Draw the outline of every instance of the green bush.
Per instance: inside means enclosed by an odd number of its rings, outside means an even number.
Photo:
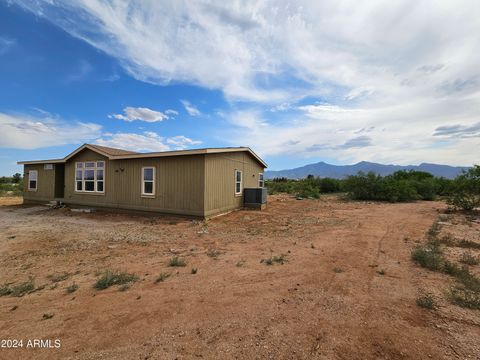
[[[456,178],[453,182],[451,188],[450,195],[448,196],[447,203],[457,209],[468,211],[474,210],[476,208],[480,207],[480,166],[476,165]]]

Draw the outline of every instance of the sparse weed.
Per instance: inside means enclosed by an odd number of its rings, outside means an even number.
[[[381,269],[380,271],[377,271],[377,275],[378,274],[382,276],[386,274],[385,270]]]
[[[282,254],[281,255],[275,256],[269,257],[271,258],[263,259],[262,258],[261,263],[265,263],[265,265],[272,265],[276,263],[279,264],[283,265],[286,261],[287,263],[286,256],[287,255]]]
[[[32,278],[29,279],[29,280],[25,282],[15,286],[10,286],[6,284],[0,287],[0,296],[4,296],[21,297],[25,295],[33,292],[36,291],[34,282]],[[41,288],[37,289],[41,291]]]
[[[192,268],[191,270],[191,274],[197,274],[198,270],[197,268]]]
[[[430,270],[437,271],[441,269],[443,264],[443,256],[441,252],[438,248],[428,246],[426,247],[417,246],[413,251],[411,257],[416,262],[422,267],[426,268]]]
[[[78,290],[79,286],[80,285],[78,285],[74,283],[66,287],[66,292],[70,294],[71,293],[73,293]]]
[[[135,282],[139,278],[134,274],[119,271],[105,270],[101,276],[95,283],[93,287],[98,290],[102,290],[114,285],[122,285]]]
[[[44,313],[42,317],[43,320],[47,320],[53,318],[54,316],[54,314],[50,313]]]
[[[54,283],[55,283],[66,280],[70,275],[69,273],[65,272],[64,273],[56,274],[52,274],[47,276],[48,279]]]
[[[242,267],[245,263],[247,261],[243,260],[241,260],[236,263],[236,267]]]
[[[462,307],[472,309],[480,309],[480,291],[473,291],[466,288],[460,286],[456,286],[451,289],[449,293],[450,300],[454,303]]]
[[[129,283],[122,285],[118,288],[118,291],[123,292],[127,290],[131,287],[131,284]]]
[[[460,259],[460,263],[461,262],[468,265],[477,265],[480,263],[480,259],[472,254],[471,252],[465,252],[461,255]]]
[[[334,267],[333,270],[335,273],[341,273],[345,271],[341,268],[339,267]]]
[[[440,226],[438,221],[439,220],[435,221],[427,232],[428,237],[431,239],[435,239],[438,235],[440,231]]]
[[[456,243],[456,246],[463,248],[467,248],[480,249],[480,243],[476,243],[476,242],[464,239],[462,239]]]
[[[172,267],[185,267],[186,265],[186,263],[184,259],[177,257],[179,256],[174,256],[176,257],[171,258],[169,262],[169,266]]]
[[[215,249],[209,249],[207,252],[207,256],[211,257],[212,258],[217,259],[220,254],[220,251],[219,251]]]
[[[421,296],[416,299],[416,304],[420,307],[428,309],[434,309],[436,306],[435,302],[432,296],[433,295],[427,294],[422,296]]]
[[[154,282],[155,284],[161,282],[165,281],[168,277],[170,277],[171,274],[169,273],[164,273],[162,272],[155,280]]]

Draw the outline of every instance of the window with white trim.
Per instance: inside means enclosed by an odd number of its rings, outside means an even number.
[[[150,196],[154,196],[155,194],[155,168],[153,167],[143,167],[142,170],[142,195]]]
[[[77,162],[75,168],[75,192],[104,193],[104,181],[105,161],[90,161],[88,162]]]
[[[259,173],[259,187],[262,188],[264,187],[264,175],[263,173]]]
[[[35,191],[37,190],[38,180],[38,171],[36,170],[30,170],[28,174],[28,190],[31,191]]]
[[[235,170],[235,195],[240,195],[242,192],[242,171],[238,170]]]

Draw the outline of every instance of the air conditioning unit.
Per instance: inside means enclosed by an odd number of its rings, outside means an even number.
[[[267,189],[265,188],[245,188],[244,191],[244,206],[247,207],[264,209],[266,207],[267,199]]]

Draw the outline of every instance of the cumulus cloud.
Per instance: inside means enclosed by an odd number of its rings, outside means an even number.
[[[129,122],[137,120],[147,122],[160,122],[164,120],[169,118],[167,114],[179,114],[173,110],[168,110],[164,113],[159,111],[152,110],[148,108],[142,107],[125,107],[123,110],[125,114],[113,114],[109,115],[109,118],[113,118]]]
[[[197,116],[201,115],[201,112],[193,105],[188,101],[186,100],[181,100],[181,102],[183,105],[185,109],[190,116]]]
[[[101,131],[101,126],[93,123],[73,122],[68,122],[48,116],[40,117],[33,117],[28,115],[16,114],[12,115],[0,113],[0,143],[0,148],[33,149],[70,144],[82,143],[99,136]]]
[[[102,138],[97,139],[94,143],[99,145],[141,152],[156,152],[174,150],[182,150],[194,145],[200,144],[202,142],[193,140],[184,136],[163,137],[154,132],[144,132],[143,134],[129,133],[104,134]]]

